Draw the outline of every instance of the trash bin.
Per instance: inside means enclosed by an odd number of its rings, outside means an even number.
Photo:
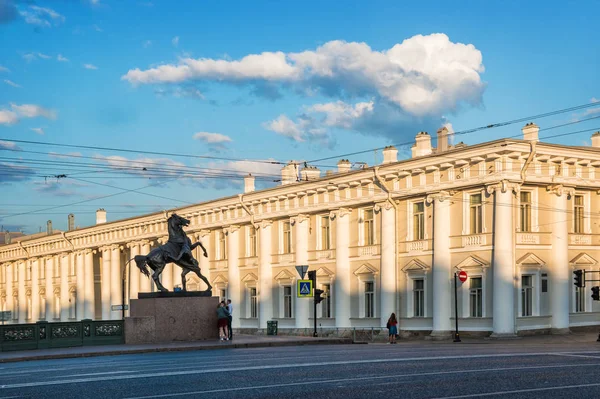
[[[276,321],[267,321],[267,335],[277,335],[278,326],[278,322]]]

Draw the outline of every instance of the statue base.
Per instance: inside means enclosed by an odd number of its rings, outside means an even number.
[[[130,317],[125,318],[125,344],[134,344],[163,343],[218,339],[217,318],[216,310],[220,298],[207,296],[206,292],[175,292],[139,293],[139,299],[130,300]]]

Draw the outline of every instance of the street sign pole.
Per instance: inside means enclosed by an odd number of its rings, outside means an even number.
[[[455,303],[455,331],[454,342],[461,342],[458,329],[458,310],[457,289],[457,274],[455,271],[454,275],[454,279]]]
[[[317,303],[315,297],[313,297],[313,310],[314,328],[313,337],[318,337],[317,330]],[[313,290],[316,289],[316,272],[312,274],[313,278]]]

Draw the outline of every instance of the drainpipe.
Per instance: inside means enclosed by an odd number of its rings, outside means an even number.
[[[72,249],[74,249],[74,244],[66,237],[66,233],[65,232],[61,232],[63,238],[71,245]]]
[[[30,255],[27,250],[23,245],[21,241],[18,241],[18,243],[21,248],[26,254],[28,259],[30,256]]]
[[[398,315],[400,315],[398,291],[398,283],[397,279],[398,269],[398,245],[397,236],[398,214],[398,205],[393,201],[391,192],[383,180],[379,172],[379,168],[377,165],[374,169],[374,176],[381,188],[386,192],[388,196],[387,201],[393,206],[395,214],[394,239],[394,257],[395,279],[394,279],[397,311]]]
[[[251,224],[255,227],[253,228],[258,229],[257,225],[254,220],[254,215],[250,210],[245,204],[243,201],[243,194],[238,194],[239,202],[243,209],[247,212],[251,219]]]
[[[533,160],[536,154],[536,142],[531,140],[530,145],[530,153],[521,171],[521,184],[523,184],[525,180],[525,175],[528,168],[530,164]]]

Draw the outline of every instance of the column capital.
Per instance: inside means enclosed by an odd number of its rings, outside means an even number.
[[[554,184],[546,187],[546,191],[559,197],[563,195],[564,194],[569,198],[574,195],[574,191],[575,191],[574,187],[571,187],[565,186],[561,184]]]
[[[306,214],[298,214],[298,215],[290,217],[290,221],[291,225],[295,225],[297,223],[301,223],[310,219],[310,215]]]
[[[257,223],[259,226],[259,228],[264,229],[271,226],[273,222],[274,221],[269,219],[266,219],[262,220]]]
[[[441,191],[427,195],[426,200],[427,203],[430,204],[437,200],[439,202],[443,202],[448,199],[452,198],[455,192],[453,191]]]
[[[521,184],[520,183],[510,182],[506,180],[503,180],[497,183],[491,184],[486,186],[486,192],[489,194],[499,191],[505,193],[510,190],[515,194],[519,193]]]
[[[132,241],[125,244],[126,247],[131,249],[132,247],[140,245],[140,242],[138,241]]]
[[[240,225],[230,225],[223,228],[223,231],[224,229],[226,235],[228,235],[234,233],[238,231],[240,227]]]
[[[160,243],[162,245],[166,244],[168,241],[169,237],[167,236],[161,236],[163,237],[158,237],[157,239],[158,243]]]
[[[201,239],[202,238],[207,236],[210,235],[211,231],[212,230],[206,229],[202,229],[195,234],[197,234],[197,238]]]
[[[333,220],[339,217],[340,218],[350,214],[352,210],[349,208],[341,208],[337,209],[331,210],[329,216],[331,220]]]
[[[392,208],[392,206],[389,201],[386,200],[386,201],[378,203],[375,204],[374,207],[375,212],[379,212],[383,209],[385,209],[387,211],[391,210]]]

